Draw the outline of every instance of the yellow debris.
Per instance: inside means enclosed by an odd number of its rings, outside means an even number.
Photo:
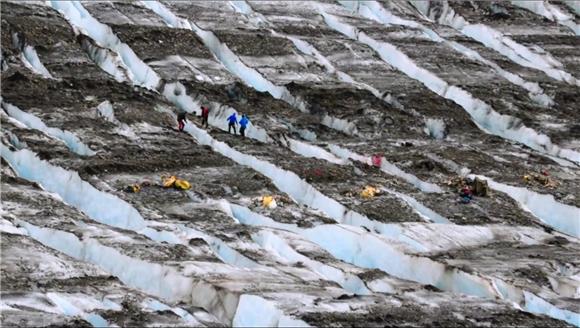
[[[142,187],[138,184],[134,184],[127,186],[128,187],[124,190],[128,192],[136,193],[140,192],[141,188]]]
[[[162,186],[165,188],[173,188],[183,190],[187,190],[191,189],[191,185],[187,180],[179,179],[175,176],[172,176],[168,177],[162,177]]]
[[[268,208],[272,209],[277,207],[277,205],[276,201],[273,196],[266,196],[262,197],[262,205],[264,208]]]
[[[552,189],[558,188],[559,182],[549,176],[533,172],[532,172],[525,175],[524,174],[523,179],[526,183],[531,184],[539,184],[543,186]]]
[[[379,191],[378,189],[371,186],[366,186],[361,192],[361,196],[364,198],[371,198],[375,197],[375,195],[379,193]]]
[[[178,189],[185,190],[189,190],[191,187],[190,183],[188,181],[179,179],[176,179],[174,183],[174,187]]]
[[[176,176],[169,176],[171,177],[164,178],[163,181],[163,187],[168,188],[174,187],[173,186],[174,184],[177,179]]]

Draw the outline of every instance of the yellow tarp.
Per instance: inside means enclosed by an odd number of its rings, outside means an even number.
[[[163,178],[162,185],[166,188],[174,188],[182,190],[189,190],[191,187],[190,183],[186,180],[179,179],[175,176],[171,176],[169,177]]]
[[[262,197],[262,206],[266,208],[274,208],[278,205],[277,204],[273,196],[266,196]]]
[[[361,196],[364,198],[371,198],[375,196],[375,195],[379,193],[379,191],[378,189],[371,186],[366,186],[361,192]]]
[[[130,185],[128,189],[132,192],[134,193],[138,193],[141,189],[140,185],[136,184],[132,184],[134,185]]]
[[[174,183],[174,187],[178,189],[185,190],[187,190],[191,188],[191,186],[189,182],[185,180],[177,179]]]
[[[173,186],[177,178],[174,176],[169,176],[171,177],[164,178],[163,181],[163,187],[168,188],[174,187]]]

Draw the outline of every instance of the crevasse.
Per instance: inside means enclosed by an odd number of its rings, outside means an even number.
[[[471,117],[474,122],[484,131],[509,140],[514,140],[540,152],[568,159],[580,164],[580,153],[574,150],[561,148],[551,142],[549,137],[521,124],[517,125],[518,120],[513,117],[497,113],[487,104],[473,96],[463,89],[448,84],[434,74],[420,67],[408,57],[391,44],[375,40],[353,26],[342,22],[336,16],[326,13],[320,6],[320,12],[328,26],[341,33],[374,49],[384,61],[395,67],[408,76],[420,82],[432,91],[445,98],[453,101],[462,107]]]
[[[74,134],[68,131],[64,131],[60,129],[46,126],[46,125],[41,119],[34,115],[23,111],[17,107],[8,103],[4,102],[0,99],[2,107],[9,116],[23,124],[27,127],[33,129],[40,131],[45,134],[61,141],[73,152],[82,156],[92,156],[96,153],[85,144]]]

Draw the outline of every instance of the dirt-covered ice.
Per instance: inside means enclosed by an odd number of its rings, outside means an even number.
[[[580,164],[578,8],[573,1],[505,1],[483,2],[445,1],[211,1],[187,2],[153,1],[94,1],[1,2],[1,213],[0,320],[3,326],[465,326],[555,327],[580,326],[580,239]],[[190,183],[185,189],[163,187],[162,180],[172,176]],[[176,114],[187,112],[184,131],[177,130]],[[471,199],[460,197],[460,190],[468,184],[475,192]],[[239,119],[246,113],[250,122],[242,138]],[[208,127],[202,126],[201,106],[209,107]],[[229,132],[228,116],[237,115],[236,134]]]

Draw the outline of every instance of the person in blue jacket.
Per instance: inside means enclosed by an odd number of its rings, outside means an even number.
[[[231,132],[232,127],[234,131],[234,134],[238,133],[236,132],[237,118],[235,113],[233,113],[227,118],[228,124],[228,133],[232,133]]]
[[[249,122],[250,122],[249,119],[246,114],[243,114],[242,117],[239,122],[240,126],[240,133],[242,137],[245,137],[245,131]]]

